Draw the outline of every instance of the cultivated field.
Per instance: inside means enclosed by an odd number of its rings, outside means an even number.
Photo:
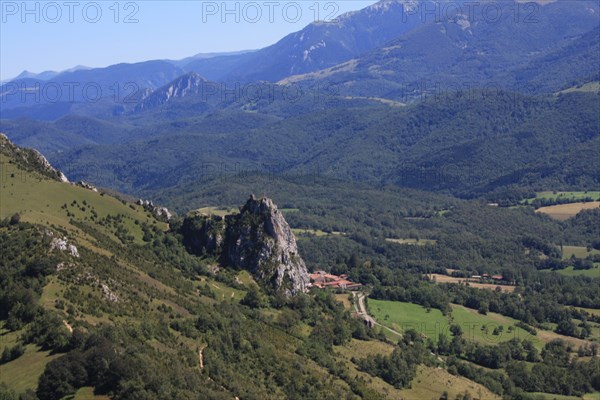
[[[424,239],[400,239],[386,238],[385,241],[398,244],[415,245],[423,246],[428,245],[434,245],[438,242],[436,240]]]
[[[507,341],[513,338],[526,338],[532,341],[540,349],[543,345],[543,341],[519,328],[514,327],[517,320],[494,313],[482,315],[473,310],[457,305],[452,306],[452,315],[444,316],[438,309],[432,309],[428,311],[422,306],[409,303],[368,299],[369,313],[380,323],[400,332],[407,329],[414,329],[426,335],[436,342],[440,333],[445,333],[448,337],[452,336],[449,330],[451,324],[458,324],[463,330],[463,336],[467,340],[489,345]],[[497,335],[493,335],[494,328],[502,326],[502,332]],[[510,332],[508,327],[513,327]]]
[[[90,387],[81,387],[73,396],[67,396],[61,400],[110,400],[109,396],[94,395],[94,388]]]
[[[291,230],[295,235],[300,236],[314,236],[318,237],[331,236],[342,236],[346,234],[342,232],[328,232],[318,229],[320,230],[310,229],[295,229],[295,228]]]
[[[335,299],[343,304],[345,309],[350,310],[352,310],[353,309],[349,299],[349,295],[346,293],[342,293],[344,294],[334,294]]]
[[[536,199],[558,200],[581,201],[587,198],[590,198],[597,201],[600,201],[600,191],[582,191],[562,192],[545,191],[536,193],[536,197],[524,200],[528,205]]]
[[[536,210],[536,212],[545,214],[555,219],[563,221],[568,219],[576,215],[581,211],[591,209],[600,208],[600,201],[595,201],[584,203],[584,202],[565,204],[543,207]]]
[[[448,337],[452,337],[449,331],[450,324],[458,324],[462,328],[464,338],[486,345],[491,345],[507,341],[514,338],[527,339],[533,342],[538,349],[542,348],[544,344],[556,339],[562,339],[577,347],[592,343],[589,341],[562,335],[549,331],[537,329],[537,336],[532,335],[522,329],[514,326],[518,321],[512,318],[495,313],[489,312],[485,315],[480,314],[476,311],[459,305],[452,305],[452,315],[444,316],[437,308],[429,311],[422,306],[410,303],[402,302],[368,299],[369,313],[380,323],[401,332],[405,329],[414,329],[424,334],[437,342],[439,333],[445,333]],[[497,335],[493,334],[494,329],[503,326],[502,331]]]
[[[557,270],[556,272],[562,275],[569,276],[585,276],[593,278],[600,278],[600,267],[595,264],[594,268],[586,270],[575,270],[572,266],[561,270]]]
[[[586,308],[578,307],[579,309],[587,312],[593,315],[600,316],[600,309],[596,309]]]
[[[498,286],[504,292],[512,292],[515,290],[515,286],[507,285],[500,285],[492,283],[486,283],[472,282],[466,278],[460,278],[439,274],[427,274],[431,279],[435,279],[435,282],[440,283],[448,283],[463,284],[467,283],[471,287],[482,289],[495,290]]]
[[[592,248],[589,252],[586,247],[580,246],[563,246],[563,259],[568,259],[573,256],[583,259],[591,255],[600,254],[600,251]]]

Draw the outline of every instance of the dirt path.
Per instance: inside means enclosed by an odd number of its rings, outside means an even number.
[[[65,326],[69,331],[72,335],[73,332],[73,329],[71,325],[65,320],[63,320],[63,322]]]
[[[379,323],[371,316],[368,313],[364,301],[365,297],[366,297],[364,293],[359,293],[353,292],[354,300],[354,307],[356,312],[360,315],[364,317],[365,321],[374,326],[379,326],[400,337],[403,335],[397,331]]]
[[[201,347],[198,352],[199,362],[200,369],[203,370],[204,368],[203,356],[203,352],[205,348],[206,347]]]

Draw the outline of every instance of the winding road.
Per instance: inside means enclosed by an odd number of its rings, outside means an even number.
[[[362,292],[356,293],[358,292],[353,292],[354,300],[354,308],[358,315],[361,315],[368,324],[372,326],[379,326],[396,335],[402,337],[401,333],[377,322],[373,317],[368,314],[365,303],[365,299],[366,295]]]

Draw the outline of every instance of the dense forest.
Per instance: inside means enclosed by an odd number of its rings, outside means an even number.
[[[307,176],[328,180],[362,181],[378,185],[389,184],[453,194],[464,198],[485,197],[494,201],[518,201],[537,189],[576,190],[597,188],[599,165],[594,149],[598,147],[598,94],[578,92],[532,97],[510,92],[472,90],[434,97],[403,107],[368,104],[332,96],[322,108],[303,98],[293,105],[281,99],[268,104],[265,109],[247,110],[236,103],[222,110],[205,111],[168,104],[178,112],[156,112],[104,121],[86,117],[66,117],[55,122],[3,121],[1,127],[14,140],[36,146],[52,143],[54,147],[45,149],[49,158],[73,180],[81,179],[142,197],[154,196],[160,190],[183,191],[187,187],[239,175],[266,174],[281,178]],[[74,137],[75,133],[85,131],[85,136]],[[178,101],[185,103],[194,100],[185,98]]]

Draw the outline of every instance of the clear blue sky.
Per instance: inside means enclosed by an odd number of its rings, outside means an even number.
[[[25,2],[0,0],[0,80],[9,79],[26,70],[38,73],[45,70],[63,70],[78,65],[101,67],[121,62],[135,62],[153,59],[180,59],[199,53],[232,51],[260,48],[274,43],[285,35],[299,30],[316,19],[326,20],[346,12],[360,9],[376,2],[372,0],[312,1],[263,0],[253,1],[202,1],[198,0],[180,1],[155,0],[139,1],[89,1],[67,0]]]

